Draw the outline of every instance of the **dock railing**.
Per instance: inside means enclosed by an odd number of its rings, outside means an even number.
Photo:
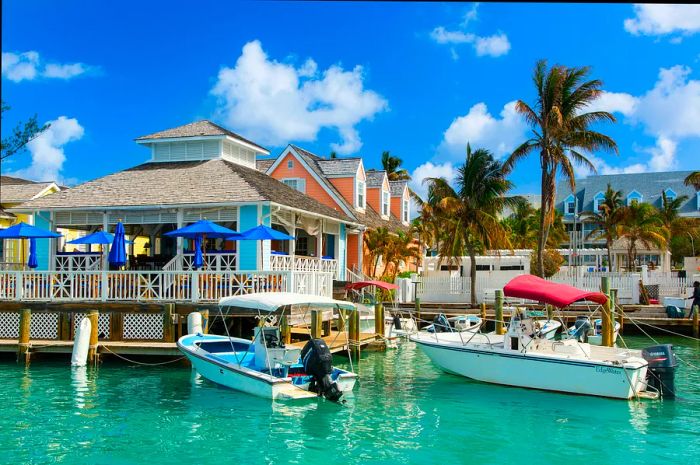
[[[105,271],[98,271],[0,271],[0,301],[38,301],[87,302],[91,301],[114,302],[134,301],[141,302],[217,302],[221,297],[258,292],[297,292],[328,296],[332,296],[333,272],[283,271]]]

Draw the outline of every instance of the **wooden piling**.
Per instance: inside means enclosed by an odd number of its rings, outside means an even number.
[[[500,335],[505,334],[505,329],[503,323],[503,291],[498,288],[495,292],[495,330],[496,334]]]
[[[29,365],[30,357],[29,347],[31,320],[31,310],[27,308],[21,310],[20,317],[20,327],[18,345],[18,362],[22,362]]]
[[[360,312],[356,310],[350,313],[349,331],[349,339],[348,343],[350,350],[351,355],[354,356],[359,357],[360,353]]]
[[[384,308],[382,303],[377,303],[375,306],[375,334],[383,338],[385,332],[384,313]]]
[[[90,342],[88,354],[88,363],[96,364],[98,360],[98,355],[97,351],[98,343],[98,332],[99,312],[96,310],[90,310],[87,317],[89,318],[91,325]]]
[[[547,317],[547,320],[550,321],[553,319],[553,308],[551,305],[547,304],[545,304],[545,308]]]
[[[163,318],[163,342],[174,342],[173,333],[173,327],[174,325],[173,316],[177,316],[174,313],[174,303],[168,303],[164,305]]]
[[[320,310],[316,309],[311,309],[311,326],[310,330],[311,338],[313,339],[322,338],[322,314]]]
[[[485,324],[486,318],[486,303],[481,303],[480,314],[480,316],[482,320],[482,324]]]
[[[417,322],[418,328],[420,328],[421,316],[420,298],[416,297],[415,298],[415,303],[414,301],[415,307],[415,317]]]
[[[610,289],[610,311],[611,315],[610,319],[611,323],[611,332],[613,340],[614,345],[614,329],[616,320],[618,316],[617,307],[618,289]],[[620,332],[622,329],[622,323],[620,326]]]
[[[700,337],[700,315],[699,317],[700,310],[700,306],[696,305],[692,307],[692,310],[694,310],[693,315],[693,336],[696,338]]]
[[[282,316],[280,323],[280,330],[283,343],[287,345],[291,343],[291,327],[288,323],[288,320],[286,316]]]
[[[348,325],[347,323],[348,313],[345,309],[339,308],[337,309],[338,313],[337,328],[338,332],[344,332],[346,328]]]
[[[611,316],[610,282],[608,277],[601,277],[601,290],[608,297],[605,303],[602,307],[602,313],[601,317],[602,321],[602,346],[613,347],[613,331],[612,333],[613,326]]]

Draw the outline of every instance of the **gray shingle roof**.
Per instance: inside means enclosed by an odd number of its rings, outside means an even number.
[[[32,199],[53,183],[51,182],[37,182],[15,177],[5,176],[0,176],[0,203],[6,204],[11,203],[20,203]]]
[[[359,222],[365,225],[369,228],[374,229],[381,227],[387,228],[391,231],[400,230],[406,232],[410,229],[394,216],[390,214],[389,220],[383,219],[374,209],[367,205],[365,209],[365,213],[356,213]]]
[[[398,180],[396,181],[389,181],[390,191],[390,195],[393,197],[398,196],[402,196],[405,188],[409,182],[406,180]]]
[[[173,128],[168,129],[139,137],[134,140],[139,141],[144,141],[171,138],[190,137],[213,136],[228,136],[241,141],[252,145],[257,148],[262,152],[269,153],[267,149],[231,131],[208,120],[201,120]]]
[[[696,192],[692,187],[684,185],[683,181],[692,171],[677,171],[675,172],[662,172],[608,175],[598,175],[576,180],[576,190],[575,194],[579,203],[579,211],[592,211],[594,206],[594,197],[600,192],[605,192],[609,182],[613,189],[622,191],[623,202],[632,191],[638,191],[643,197],[643,201],[658,207],[662,207],[662,198],[661,193],[668,188],[672,189],[679,197],[685,195],[690,198],[683,203],[680,212],[682,214],[699,215]],[[572,192],[567,182],[559,182],[557,186],[557,200],[556,207],[563,212],[563,202]]]
[[[316,161],[323,173],[327,176],[337,176],[341,177],[346,176],[353,176],[357,173],[361,160],[358,158],[338,158],[334,159],[322,159]]]
[[[380,170],[366,170],[366,186],[369,188],[377,188],[382,186],[384,178],[386,174],[386,171]]]
[[[347,221],[354,221],[342,212],[329,207],[254,169],[219,159],[202,161],[147,163],[78,185],[74,188],[30,201],[20,206],[30,208],[69,208],[171,205],[201,203],[250,202],[269,201]]]
[[[276,160],[275,158],[272,158],[268,159],[257,159],[256,162],[256,169],[264,173],[272,166]]]

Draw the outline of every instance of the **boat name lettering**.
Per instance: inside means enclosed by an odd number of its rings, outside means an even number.
[[[617,369],[612,367],[608,367],[596,366],[595,370],[597,374],[598,373],[602,373],[619,374],[619,370]]]

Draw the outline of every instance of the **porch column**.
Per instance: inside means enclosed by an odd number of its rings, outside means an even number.
[[[101,287],[100,285],[101,293],[101,301],[107,301],[108,295],[108,282],[107,275],[108,261],[107,263],[109,246],[105,246],[107,247],[102,247],[101,268],[102,269],[101,276]],[[109,226],[109,213],[104,210],[103,215],[102,230],[105,232],[109,232],[108,228]]]
[[[346,225],[342,223],[340,225],[340,229],[336,246],[336,259],[338,260],[339,274],[339,280],[345,280],[346,278],[347,259],[346,254]]]
[[[177,263],[178,270],[182,270],[183,266],[182,255],[183,255],[184,239],[181,237],[176,237],[176,254],[178,258]],[[181,229],[184,225],[184,210],[180,208],[177,210],[176,217],[176,229]]]
[[[48,270],[55,271],[55,262],[57,249],[59,242],[58,238],[54,240],[49,240],[49,248],[48,259],[49,261],[48,266]],[[55,215],[54,211],[50,211],[49,216],[49,230],[54,231],[56,226],[55,219]]]
[[[364,274],[363,261],[364,238],[363,240],[364,231],[360,231],[358,234],[358,243],[357,247],[358,259],[357,258],[358,268],[360,274]]]
[[[258,248],[261,252],[259,258],[259,270],[263,270],[270,271],[271,243],[269,239],[257,244]],[[269,204],[262,204],[258,206],[259,214],[258,222],[255,226],[259,224],[271,227],[271,209]]]
[[[295,240],[289,240],[289,253],[291,270],[294,271],[295,267]],[[296,237],[296,213],[292,211],[291,216],[291,230],[290,235]]]
[[[238,255],[237,266],[239,271],[251,271],[257,269],[258,257],[260,245],[257,241],[244,240],[237,242]],[[239,217],[237,222],[239,231],[245,231],[258,225],[258,205],[244,205],[238,208]]]
[[[323,255],[323,229],[324,223],[322,219],[319,219],[319,225],[318,232],[316,238],[316,249],[317,257],[319,261],[319,268],[321,264],[320,261]]]

